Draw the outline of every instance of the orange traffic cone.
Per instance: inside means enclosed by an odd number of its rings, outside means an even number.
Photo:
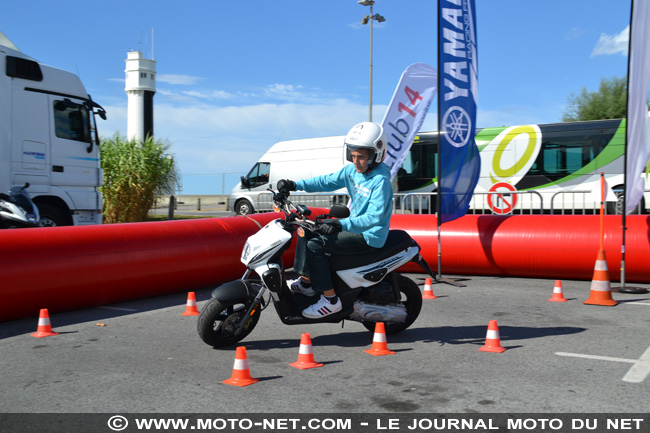
[[[186,309],[184,313],[182,313],[182,316],[195,316],[200,315],[199,311],[198,311],[196,303],[195,292],[189,292],[187,298]]]
[[[503,352],[507,349],[500,345],[500,339],[497,322],[496,320],[490,320],[488,326],[486,338],[485,345],[478,349],[481,351],[499,353]]]
[[[425,281],[423,294],[422,299],[435,299],[438,297],[434,295],[432,288],[432,282],[431,278],[426,278]]]
[[[223,381],[223,383],[241,387],[250,385],[259,381],[259,379],[252,378],[249,371],[246,349],[243,345],[236,348],[236,353],[233,370],[232,377]]]
[[[590,297],[582,303],[591,305],[614,306],[618,304],[618,301],[613,300],[611,296],[611,290],[605,254],[605,250],[599,250],[598,253],[591,285]]]
[[[378,356],[394,354],[396,353],[394,351],[390,351],[387,347],[387,343],[385,331],[385,326],[383,322],[377,322],[375,328],[375,332],[374,332],[372,348],[364,351],[374,356]]]
[[[310,335],[309,333],[303,333],[301,337],[298,359],[296,362],[288,364],[299,369],[307,369],[321,367],[325,364],[315,362],[312,347]]]
[[[560,280],[556,280],[552,297],[547,301],[554,302],[565,302],[568,300],[564,298],[562,288],[562,284]]]
[[[48,337],[50,336],[59,335],[59,333],[53,332],[49,316],[48,309],[41,309],[40,311],[38,323],[37,332],[29,335],[39,338]]]

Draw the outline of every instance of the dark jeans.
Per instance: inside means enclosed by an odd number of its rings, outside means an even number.
[[[294,270],[300,275],[310,278],[314,290],[322,292],[328,290],[333,289],[333,284],[329,267],[330,255],[355,255],[375,250],[375,248],[368,245],[362,235],[345,231],[335,235],[317,235],[308,240],[306,237],[298,237],[294,262]]]

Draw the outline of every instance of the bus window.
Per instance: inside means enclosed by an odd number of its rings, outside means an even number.
[[[542,174],[552,180],[556,180],[566,176],[580,169],[585,165],[585,161],[591,150],[589,144],[583,147],[583,143],[568,143],[564,144],[554,143],[544,143],[543,152],[539,155],[542,157],[541,162],[539,157],[535,164],[538,174]],[[539,168],[541,164],[541,173]]]
[[[437,151],[437,138],[429,137],[422,137],[414,142],[406,156],[402,165],[397,174],[399,190],[400,192],[416,190],[422,188],[431,183],[436,176],[437,160],[438,156]]]
[[[528,174],[535,175],[542,175],[548,179],[554,181],[571,174],[590,164],[613,137],[614,131],[607,130],[601,131],[583,131],[579,130],[573,131],[569,130],[561,133],[549,133],[545,135],[542,149]]]

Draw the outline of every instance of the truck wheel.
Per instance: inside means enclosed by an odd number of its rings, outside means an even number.
[[[248,215],[254,213],[253,208],[249,201],[243,199],[238,201],[237,201],[235,205],[235,213],[238,215]]]
[[[40,217],[39,224],[40,227],[45,227],[64,226],[71,225],[70,221],[62,211],[58,208],[50,204],[46,203],[41,203],[37,205],[39,212]]]

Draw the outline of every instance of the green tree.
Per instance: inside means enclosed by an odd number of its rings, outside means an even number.
[[[571,94],[568,100],[568,106],[562,118],[565,122],[594,120],[607,119],[613,119],[626,117],[627,93],[627,85],[626,78],[613,77],[610,79],[602,78],[598,92],[590,92],[584,87],[578,95]]]
[[[150,137],[143,141],[127,140],[117,134],[110,139],[103,140],[100,147],[101,159],[101,164],[104,171],[104,184],[101,188],[104,201],[103,211],[105,223],[116,223],[145,221],[148,213],[154,205],[156,196],[166,194],[173,194],[176,181],[178,177],[174,158],[167,153],[169,146]]]

